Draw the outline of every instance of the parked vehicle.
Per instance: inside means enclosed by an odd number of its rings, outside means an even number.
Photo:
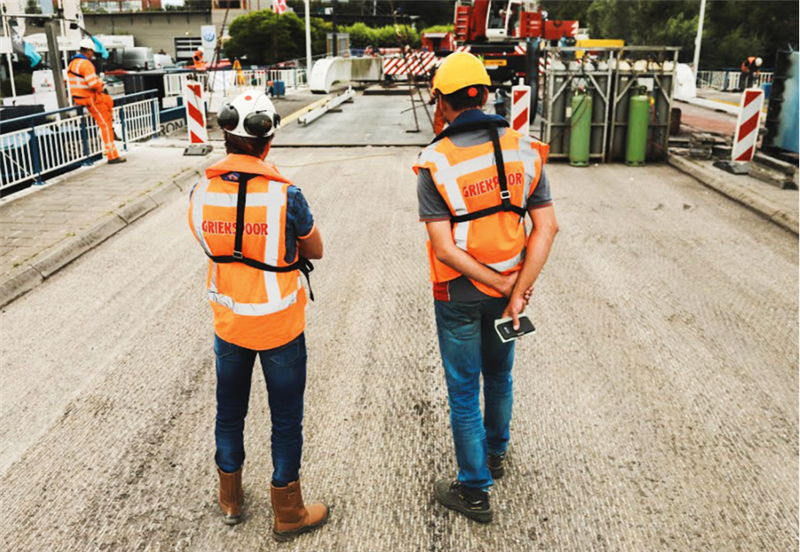
[[[125,48],[123,51],[121,65],[123,69],[130,70],[150,70],[155,68],[155,60],[153,50],[148,47],[133,47],[131,48]]]
[[[170,55],[162,54],[154,54],[155,69],[161,69],[176,68],[176,63]]]
[[[119,78],[115,76],[111,75],[105,74],[103,79],[105,84],[105,92],[113,97],[113,96],[124,95],[125,93],[125,89],[123,81]]]

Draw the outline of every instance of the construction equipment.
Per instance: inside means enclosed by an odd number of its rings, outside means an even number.
[[[557,41],[563,38],[572,39],[577,35],[579,21],[550,21],[545,19],[545,13],[540,9],[539,2],[534,0],[457,0],[455,12],[456,50],[468,51],[481,58],[490,74],[493,86],[509,86],[524,77],[526,84],[535,86],[538,79],[538,43],[540,39]]]

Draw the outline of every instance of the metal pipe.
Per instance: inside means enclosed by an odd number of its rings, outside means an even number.
[[[695,78],[697,77],[699,66],[700,54],[704,21],[706,0],[701,0],[698,28],[697,35],[695,41],[695,47],[693,63],[693,67]]]
[[[61,66],[60,54],[57,39],[59,21],[52,19],[45,24],[45,29],[48,45],[49,56],[53,72],[53,79],[55,86],[59,107],[65,109],[69,104],[63,78],[63,74]]]
[[[12,92],[12,97],[15,98],[17,97],[14,76],[12,57],[12,54],[10,50],[6,55],[9,68],[9,72]],[[3,24],[4,32],[9,39],[13,44],[13,39],[12,39],[9,28],[7,19],[8,15],[3,18]],[[12,46],[11,50],[13,50],[13,45]]]
[[[307,73],[310,73],[312,64],[311,32],[310,15],[310,0],[305,0],[305,29],[306,51],[306,66]]]
[[[351,88],[339,96],[333,99],[325,105],[318,108],[300,117],[297,121],[301,124],[306,125],[321,117],[330,110],[337,107],[348,100],[352,100],[355,96],[355,91]]]

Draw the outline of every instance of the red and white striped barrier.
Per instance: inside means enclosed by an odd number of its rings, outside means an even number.
[[[458,46],[456,49],[456,51],[461,52],[471,52],[471,46],[467,45],[463,46]]]
[[[518,131],[524,135],[529,135],[530,119],[531,87],[527,85],[526,86],[521,78],[519,84],[512,87],[511,124],[512,128]]]
[[[424,76],[429,74],[441,61],[433,52],[411,52],[404,56],[390,57],[383,57],[383,71],[385,75],[409,75]]]
[[[197,144],[204,144],[208,143],[208,133],[206,127],[206,118],[205,101],[203,96],[201,83],[195,82],[187,82],[184,86],[184,103],[186,108],[187,124],[190,145]]]
[[[527,43],[522,43],[515,45],[514,49],[516,54],[519,55],[525,55],[527,51]]]
[[[748,162],[752,160],[755,154],[755,149],[758,136],[759,123],[763,107],[764,99],[764,91],[760,89],[747,89],[743,93],[740,112],[738,116],[732,152],[732,160],[740,162]]]

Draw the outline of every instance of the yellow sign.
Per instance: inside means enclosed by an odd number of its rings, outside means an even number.
[[[507,64],[507,60],[503,59],[484,59],[483,62],[484,66],[506,66]]]

